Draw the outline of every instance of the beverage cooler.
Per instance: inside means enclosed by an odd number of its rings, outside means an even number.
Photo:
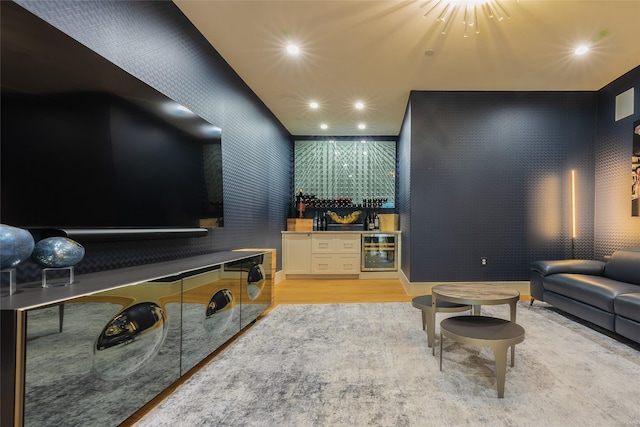
[[[362,233],[362,240],[361,263],[361,271],[397,271],[397,234],[371,233]]]

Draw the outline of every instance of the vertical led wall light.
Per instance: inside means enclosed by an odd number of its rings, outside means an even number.
[[[575,240],[577,236],[576,228],[576,171],[572,169],[571,174],[571,252],[572,258],[575,258]]]

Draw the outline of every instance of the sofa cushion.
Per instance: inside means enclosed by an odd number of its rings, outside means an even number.
[[[545,290],[565,296],[612,313],[614,312],[614,307],[613,298],[621,294],[635,292],[639,289],[637,285],[622,282],[605,277],[579,274],[555,274],[544,278],[544,284]]]
[[[530,264],[530,269],[539,273],[543,276],[560,273],[572,273],[594,275],[602,275],[605,265],[605,263],[601,261],[591,260],[574,260],[562,260],[540,261],[535,261]]]
[[[637,285],[640,285],[640,251],[634,250],[620,250],[613,253],[610,260],[606,263],[603,275],[612,279]]]
[[[618,295],[614,300],[614,313],[621,316],[628,318],[635,321],[640,322],[640,288],[638,293],[630,293]]]

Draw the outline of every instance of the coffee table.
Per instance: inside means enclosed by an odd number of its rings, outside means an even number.
[[[463,344],[488,347],[493,348],[496,370],[496,378],[498,397],[503,398],[504,394],[507,354],[508,348],[511,347],[511,366],[514,367],[514,353],[515,345],[521,343],[525,337],[525,330],[520,325],[503,319],[481,316],[459,316],[442,320],[440,327],[440,368],[442,372],[443,350],[443,344],[445,336]]]
[[[437,285],[432,288],[432,303],[431,320],[435,325],[435,319],[436,305],[438,300],[473,306],[473,315],[480,315],[482,305],[489,305],[510,304],[510,321],[515,323],[517,303],[521,295],[517,290],[499,285],[480,283],[452,283]],[[435,356],[435,344],[432,348],[432,352]]]
[[[412,303],[413,307],[420,309],[422,314],[422,327],[427,333],[427,337],[428,347],[433,347],[435,339],[435,325],[434,321],[435,317],[435,312],[432,316],[433,307],[432,306],[432,295],[421,295],[413,298]],[[437,312],[458,312],[470,310],[473,308],[468,305],[453,303],[440,299],[437,303]]]

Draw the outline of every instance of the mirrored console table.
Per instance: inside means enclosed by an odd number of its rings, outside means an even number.
[[[0,298],[2,333],[0,337],[2,366],[1,426],[55,425],[60,426],[83,425],[117,426],[271,307],[273,285],[272,250],[222,252],[167,262],[77,276],[72,286],[42,288],[40,283],[18,285],[14,294]]]

